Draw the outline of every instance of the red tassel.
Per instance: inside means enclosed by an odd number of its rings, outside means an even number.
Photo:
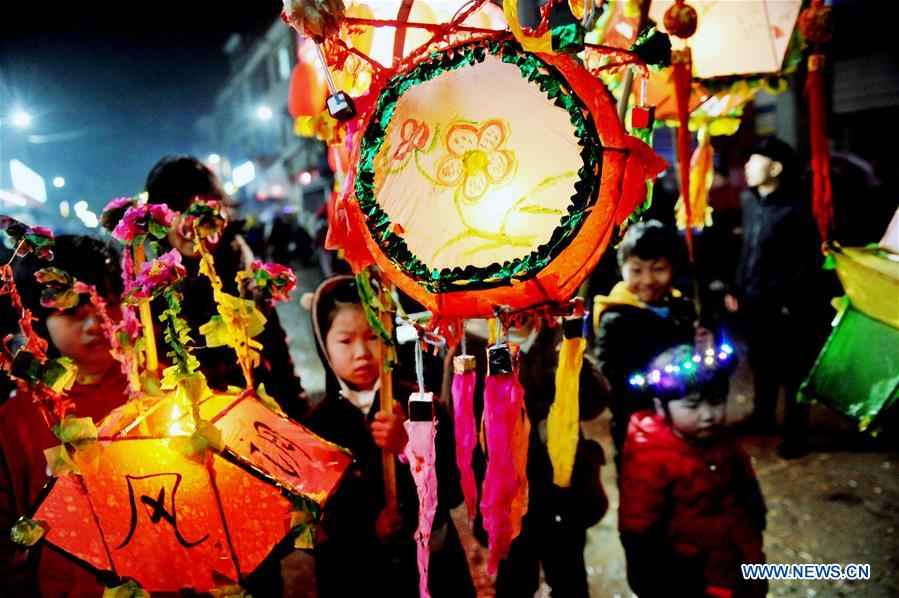
[[[692,74],[692,60],[690,48],[686,47],[682,51],[672,51],[673,78],[675,87],[676,106],[679,124],[677,144],[678,161],[680,174],[681,192],[686,213],[686,222],[692,222],[692,204],[690,196],[690,175],[691,139],[688,124]],[[690,262],[694,262],[693,241],[693,234],[692,227],[688,226],[686,230],[686,240]]]
[[[824,55],[815,53],[808,57],[808,74],[804,91],[809,105],[809,119],[812,175],[813,175],[813,194],[812,199],[813,211],[822,240],[826,242],[833,223],[833,212],[828,143],[827,138],[827,122],[824,101]]]

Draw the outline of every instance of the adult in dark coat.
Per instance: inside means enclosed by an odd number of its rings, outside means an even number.
[[[289,353],[288,340],[274,307],[269,302],[257,301],[257,306],[266,318],[264,330],[255,338],[263,345],[261,364],[253,371],[255,384],[264,383],[267,392],[277,400],[285,412],[299,422],[308,412],[308,398],[295,371],[294,365]],[[150,203],[163,203],[173,210],[184,213],[196,197],[218,201],[227,208],[226,196],[217,177],[197,158],[190,156],[166,156],[157,163],[148,175],[146,186]],[[177,223],[162,244],[177,248],[184,258],[183,263],[187,271],[187,281],[183,286],[182,317],[188,322],[196,339],[198,329],[217,313],[209,280],[199,273],[199,256],[193,247],[193,240],[179,230]],[[212,251],[217,271],[227,293],[237,294],[235,275],[250,265],[254,257],[240,233],[238,222],[230,222],[218,243]],[[231,349],[227,347],[202,348],[196,352],[202,370],[213,388],[223,390],[229,385],[244,386],[244,377]]]
[[[754,410],[748,425],[751,431],[770,432],[776,427],[775,413],[779,388],[784,387],[786,399],[782,456],[796,456],[804,452],[809,417],[808,406],[797,402],[798,386],[809,370],[825,336],[830,316],[820,239],[810,209],[810,202],[800,183],[798,156],[787,144],[777,138],[770,138],[757,145],[745,167],[748,190],[742,195],[742,249],[735,280],[735,294],[727,297],[726,304],[730,311],[739,311],[754,378]]]

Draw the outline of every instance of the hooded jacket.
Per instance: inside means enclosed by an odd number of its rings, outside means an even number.
[[[405,527],[397,540],[389,546],[382,545],[375,531],[376,521],[385,504],[381,450],[372,439],[370,426],[378,409],[378,396],[366,414],[348,399],[353,391],[334,374],[325,350],[324,337],[326,333],[328,315],[322,307],[325,298],[341,284],[347,284],[354,279],[348,275],[327,279],[315,293],[311,309],[318,352],[326,371],[326,393],[324,398],[311,412],[303,424],[320,436],[352,451],[356,461],[335,494],[326,505],[321,523],[326,539],[314,549],[319,596],[418,596],[418,576],[413,536],[417,526],[418,496],[408,465],[395,458],[398,510]],[[462,496],[454,460],[455,451],[452,424],[442,403],[435,397],[437,424],[436,448],[438,487],[438,506],[432,529],[429,587],[433,596],[475,596],[466,560],[453,523],[448,511],[462,502]],[[394,385],[396,400],[406,409],[409,396],[417,387],[397,380]]]
[[[670,596],[673,588],[681,588],[677,595],[702,596],[711,588],[728,590],[735,596],[764,596],[764,591],[759,585],[742,580],[740,563],[765,563],[762,547],[765,508],[748,454],[735,442],[724,438],[705,446],[691,443],[677,436],[662,416],[652,411],[643,411],[632,416],[623,452],[620,490],[619,529],[627,557],[628,581],[639,596]]]

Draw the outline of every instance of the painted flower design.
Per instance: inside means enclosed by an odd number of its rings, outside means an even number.
[[[430,131],[427,124],[413,119],[408,119],[402,123],[400,131],[400,141],[391,156],[392,162],[397,163],[404,161],[411,152],[416,149],[424,150],[427,146],[430,135]]]
[[[172,225],[175,214],[164,204],[135,204],[125,210],[124,214],[112,232],[113,237],[125,244],[141,244],[148,234],[158,238],[163,238]]]
[[[257,259],[250,267],[253,282],[258,289],[262,290],[275,301],[289,301],[291,292],[296,289],[296,278],[291,268],[275,263],[265,263]]]
[[[163,290],[186,276],[186,271],[182,263],[182,256],[177,250],[173,249],[150,262],[141,264],[140,271],[135,280],[131,293],[132,298],[138,300],[148,299],[156,296]]]
[[[447,153],[437,164],[436,179],[440,184],[448,186],[458,186],[463,199],[469,203],[476,203],[483,197],[491,185],[500,185],[508,181],[514,171],[516,163],[514,152],[503,148],[508,136],[507,126],[502,120],[492,119],[478,126],[467,123],[457,123],[449,127],[444,138],[444,143]]]

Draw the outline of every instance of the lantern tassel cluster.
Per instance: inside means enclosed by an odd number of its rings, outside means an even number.
[[[485,529],[488,535],[488,574],[496,574],[500,561],[507,557],[512,541],[521,532],[521,520],[527,509],[528,482],[526,474],[527,451],[530,426],[524,406],[524,390],[519,381],[517,369],[513,363],[512,347],[508,345],[490,347],[488,354],[488,374],[485,381],[484,394],[483,432],[486,441],[487,465],[480,506]]]
[[[461,485],[470,523],[474,521],[477,510],[478,490],[472,464],[473,453],[477,442],[477,430],[473,405],[475,385],[475,360],[474,356],[464,354],[453,358],[454,375],[452,383],[452,393],[456,447],[456,461],[460,474]]]
[[[558,366],[555,377],[556,394],[547,419],[547,447],[553,470],[553,484],[567,489],[571,484],[571,478],[579,436],[579,403],[580,375],[586,343],[584,336],[585,316],[574,316],[565,320],[563,329],[564,337],[559,354]]]
[[[826,242],[833,224],[833,212],[829,154],[827,138],[827,115],[825,103],[825,55],[821,50],[821,45],[831,39],[833,32],[831,8],[823,6],[823,0],[814,0],[811,6],[801,13],[799,19],[799,27],[804,39],[814,44],[814,49],[808,58],[807,64],[808,68],[804,94],[808,102],[812,180],[812,205],[814,214],[822,240]]]
[[[409,396],[409,418],[404,424],[408,439],[404,454],[408,460],[412,476],[415,483],[419,500],[418,519],[418,527],[415,533],[415,538],[417,545],[417,563],[419,575],[419,595],[423,598],[429,597],[428,582],[428,574],[430,555],[429,546],[432,527],[438,503],[438,484],[435,465],[436,457],[435,441],[436,435],[436,426],[433,409],[433,394],[420,392]]]

